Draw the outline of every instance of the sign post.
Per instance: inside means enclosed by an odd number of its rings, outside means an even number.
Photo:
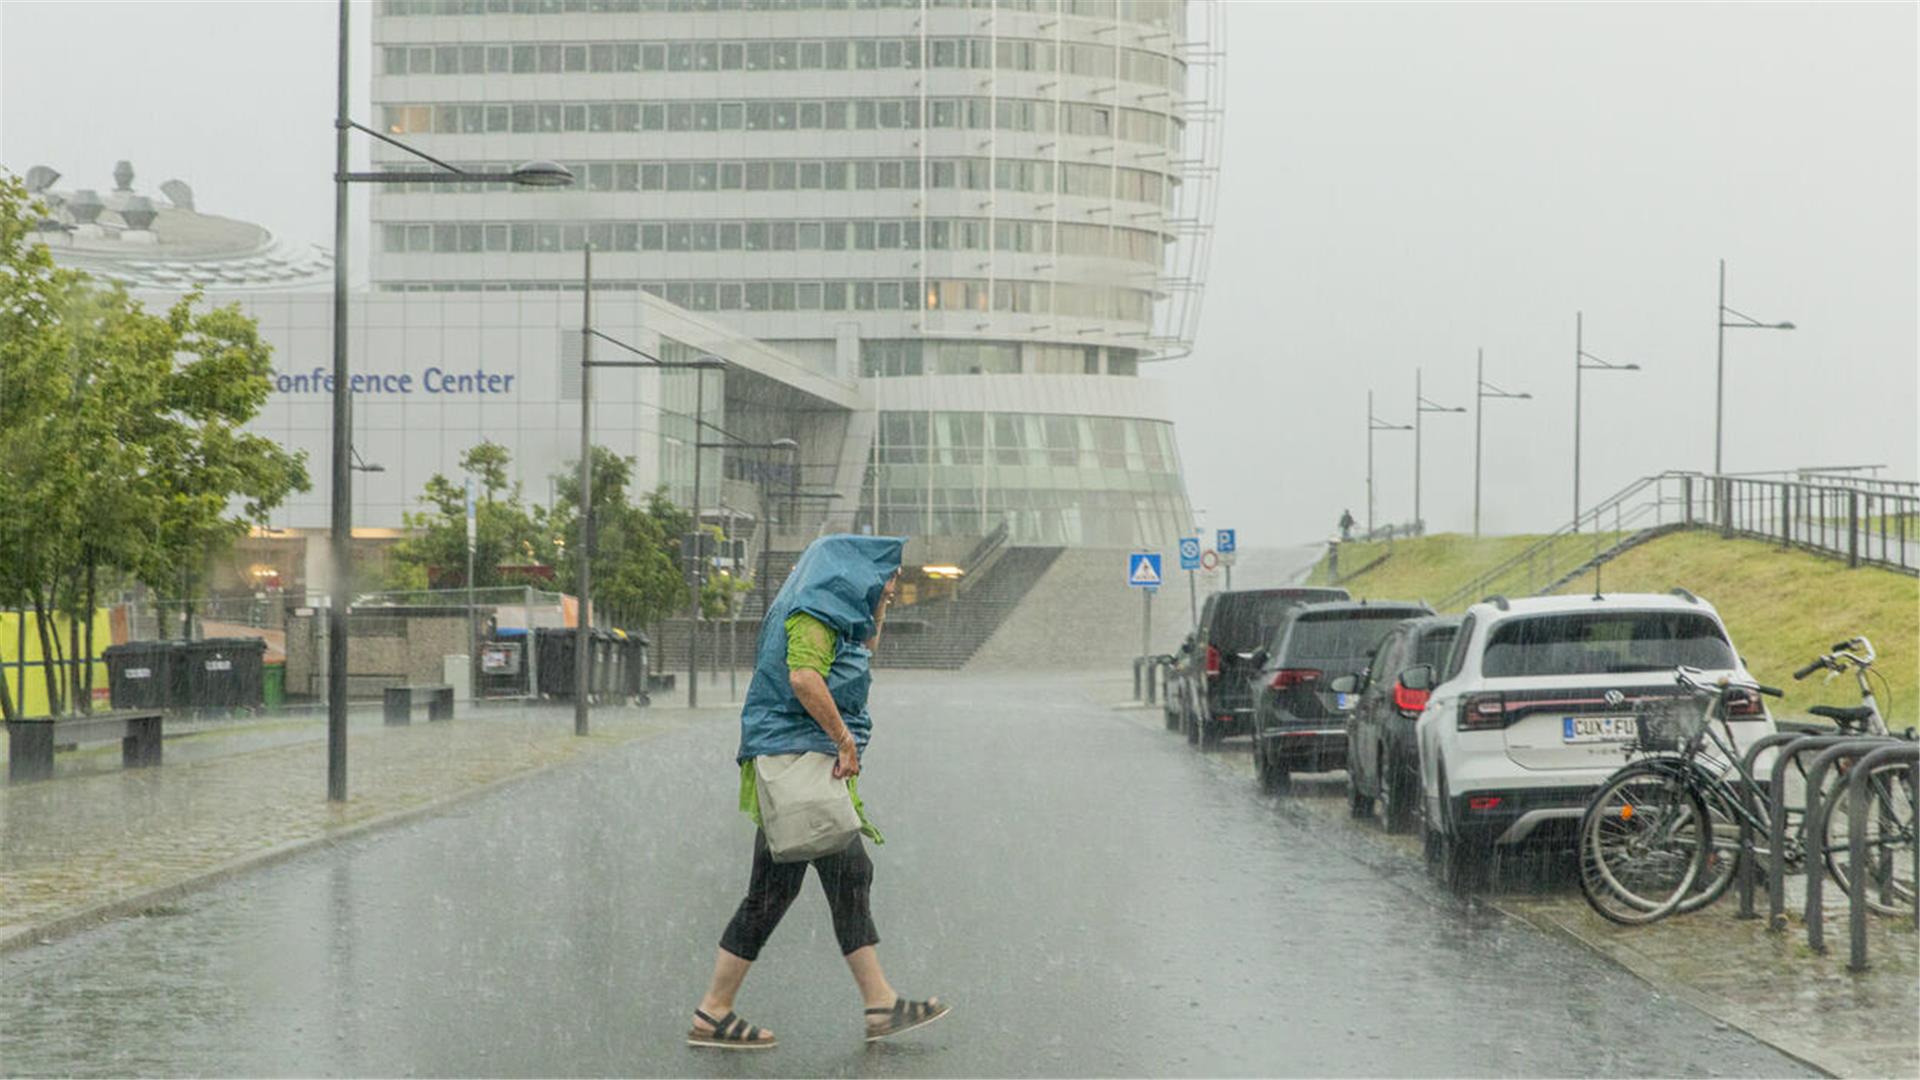
[[[475,585],[474,580],[477,522],[473,479],[468,477],[465,484],[465,519],[467,562],[466,582],[467,600],[467,618],[469,633],[469,672],[473,670],[472,659],[477,655],[478,643],[478,631],[475,615]],[[469,674],[469,693],[477,697],[474,677]]]
[[[1232,589],[1231,575],[1233,566],[1236,560],[1237,546],[1236,530],[1232,528],[1221,528],[1216,530],[1216,542],[1215,549],[1219,554],[1221,561],[1225,566],[1225,587],[1228,592]]]
[[[1180,567],[1188,573],[1190,592],[1190,615],[1193,626],[1197,627],[1197,593],[1194,572],[1201,564],[1200,540],[1198,536],[1181,538],[1179,542],[1179,553]]]
[[[1141,661],[1150,654],[1151,640],[1151,601],[1154,593],[1163,582],[1162,556],[1155,552],[1136,552],[1129,555],[1127,581],[1129,586],[1141,589],[1143,594],[1143,615]]]

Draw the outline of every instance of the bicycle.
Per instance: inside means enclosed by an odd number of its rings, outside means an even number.
[[[1698,669],[1677,668],[1680,696],[1645,699],[1636,712],[1636,736],[1627,753],[1648,755],[1616,772],[1596,793],[1582,818],[1579,833],[1582,890],[1590,905],[1606,919],[1628,925],[1650,923],[1671,914],[1697,911],[1722,897],[1734,879],[1742,856],[1737,837],[1743,824],[1759,836],[1766,836],[1774,799],[1786,799],[1786,792],[1769,792],[1742,759],[1727,720],[1731,701],[1750,709],[1747,695],[1783,696],[1779,689],[1724,678],[1709,682]],[[1912,842],[1912,791],[1909,773],[1875,773],[1873,832],[1881,897],[1873,907],[1890,913],[1901,894],[1912,899],[1911,866],[1903,879],[1897,864]],[[1886,734],[1866,677],[1874,655],[1866,638],[1856,638],[1799,670],[1796,679],[1825,668],[1837,675],[1851,665],[1859,675],[1867,704],[1857,710],[1817,706],[1811,711],[1842,724],[1842,733]],[[1844,890],[1852,872],[1845,862],[1847,820],[1842,812],[1827,834],[1840,843],[1827,849],[1823,868]],[[1792,870],[1804,863],[1804,814],[1779,855]],[[1824,792],[1830,799],[1842,791],[1846,778],[1837,772]],[[1772,860],[1776,853],[1756,847],[1755,856]],[[1803,808],[1786,807],[1790,820]]]
[[[1891,765],[1879,768],[1862,782],[1868,785],[1872,808],[1865,828],[1874,888],[1866,891],[1869,908],[1886,916],[1909,912],[1916,882],[1912,857],[1915,800],[1911,770],[1903,766]],[[1794,673],[1797,682],[1824,669],[1827,683],[1852,670],[1864,704],[1855,707],[1811,706],[1808,713],[1835,721],[1839,734],[1890,737],[1891,733],[1878,706],[1869,676],[1886,681],[1873,667],[1877,654],[1870,640],[1862,635],[1833,645],[1830,652],[1815,659]],[[1824,843],[1828,871],[1844,890],[1851,876],[1849,841],[1851,800],[1844,797],[1849,764],[1843,761],[1821,796],[1830,807]]]

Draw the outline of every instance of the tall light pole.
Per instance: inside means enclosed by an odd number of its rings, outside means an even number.
[[[1485,400],[1490,398],[1499,399],[1530,400],[1532,395],[1526,392],[1510,393],[1486,381],[1484,377],[1484,349],[1477,349],[1476,358],[1475,456],[1474,483],[1474,535],[1477,539],[1481,534],[1482,425],[1482,416]]]
[[[1582,373],[1587,370],[1640,371],[1638,363],[1612,364],[1583,350],[1583,313],[1576,311],[1576,374],[1574,404],[1573,470],[1573,531],[1579,532],[1581,514],[1580,491],[1581,412]]]
[[[581,549],[577,588],[579,593],[575,645],[575,734],[588,735],[588,689],[591,679],[591,563],[594,552],[594,524],[592,494],[591,439],[591,370],[595,368],[625,368],[694,369],[700,371],[723,367],[725,361],[707,354],[690,361],[666,361],[594,328],[591,322],[591,246],[586,247],[583,259],[583,312],[581,374],[581,455],[577,467],[581,520]],[[616,346],[637,359],[595,360],[590,353],[594,339]]]
[[[1722,258],[1719,262],[1719,297],[1717,317],[1715,447],[1713,472],[1716,476],[1722,473],[1724,385],[1724,348],[1725,330],[1730,328],[1741,329],[1792,330],[1796,327],[1793,322],[1764,323],[1728,307],[1726,303],[1726,263]],[[1735,321],[1728,321],[1731,315]]]
[[[550,161],[530,161],[507,172],[467,172],[350,119],[349,64],[349,0],[339,0],[337,23],[337,73],[334,224],[332,427],[330,512],[331,596],[328,612],[328,800],[338,802],[347,799],[348,613],[352,598],[351,521],[351,388],[347,346],[348,304],[348,184],[508,182],[523,186],[556,187],[572,184],[573,176],[565,167]],[[350,171],[348,132],[359,131],[436,166],[440,172]]]
[[[1379,431],[1414,431],[1413,425],[1393,425],[1380,420],[1373,412],[1373,392],[1369,389],[1367,397],[1367,414],[1368,424],[1367,447],[1367,513],[1368,539],[1371,539],[1375,528],[1374,522],[1375,504],[1373,435]]]
[[[1416,367],[1416,405],[1414,469],[1414,524],[1421,534],[1425,532],[1421,506],[1422,458],[1422,416],[1427,413],[1466,413],[1465,407],[1444,407],[1425,398],[1422,389],[1422,371]]]

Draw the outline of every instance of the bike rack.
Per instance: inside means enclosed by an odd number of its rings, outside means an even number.
[[[1740,816],[1740,837],[1741,863],[1739,875],[1739,904],[1738,919],[1758,918],[1754,897],[1758,872],[1757,861],[1756,836],[1752,825],[1745,815]],[[1745,776],[1751,777],[1759,755],[1766,750],[1796,742],[1809,736],[1800,731],[1783,731],[1765,736],[1755,742],[1742,757],[1741,770]],[[1777,799],[1776,788],[1770,788],[1767,794],[1770,801]],[[1786,760],[1790,761],[1793,750],[1784,751]],[[1777,855],[1780,849],[1776,840],[1773,852]],[[1771,808],[1769,815],[1771,825]]]
[[[1854,735],[1821,735],[1817,736],[1796,736],[1776,758],[1770,771],[1769,788],[1769,839],[1771,855],[1769,870],[1768,897],[1769,901],[1768,930],[1781,932],[1787,928],[1785,912],[1785,886],[1786,806],[1780,793],[1784,790],[1786,768],[1796,758],[1809,750],[1823,750],[1845,744],[1863,742],[1862,737]],[[1810,794],[1807,812],[1810,817],[1817,796],[1817,792]],[[1760,740],[1761,744],[1778,736],[1767,736]],[[1808,864],[1808,874],[1813,876],[1812,863]]]
[[[1864,844],[1867,788],[1861,779],[1871,775],[1874,768],[1885,762],[1903,760],[1911,763],[1914,774],[1915,791],[1920,792],[1920,743],[1901,741],[1892,745],[1880,746],[1858,760],[1847,779],[1846,797],[1850,799],[1848,852],[1853,870],[1849,878],[1850,971],[1860,972],[1868,969],[1866,919],[1867,913],[1865,873],[1861,871]],[[1916,928],[1920,928],[1920,882],[1914,891],[1914,918]],[[1916,865],[1920,865],[1920,830],[1916,830]],[[1888,899],[1888,890],[1883,882],[1882,901]]]
[[[1806,847],[1807,897],[1804,911],[1809,945],[1815,952],[1825,953],[1823,909],[1825,834],[1833,800],[1822,801],[1820,791],[1827,774],[1843,757],[1858,760],[1883,747],[1896,746],[1902,741],[1883,736],[1850,739],[1828,747],[1814,758],[1807,775]]]

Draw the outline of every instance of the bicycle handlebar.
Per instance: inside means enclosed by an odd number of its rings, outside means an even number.
[[[1827,666],[1827,657],[1821,657],[1807,664],[1793,673],[1793,678],[1797,681],[1803,680],[1813,673]]]
[[[1830,647],[1832,652],[1839,652],[1847,649],[1855,642],[1852,640],[1838,642]]]
[[[1776,698],[1784,698],[1784,690],[1778,688],[1760,684],[1756,684],[1754,687],[1759,693]]]

